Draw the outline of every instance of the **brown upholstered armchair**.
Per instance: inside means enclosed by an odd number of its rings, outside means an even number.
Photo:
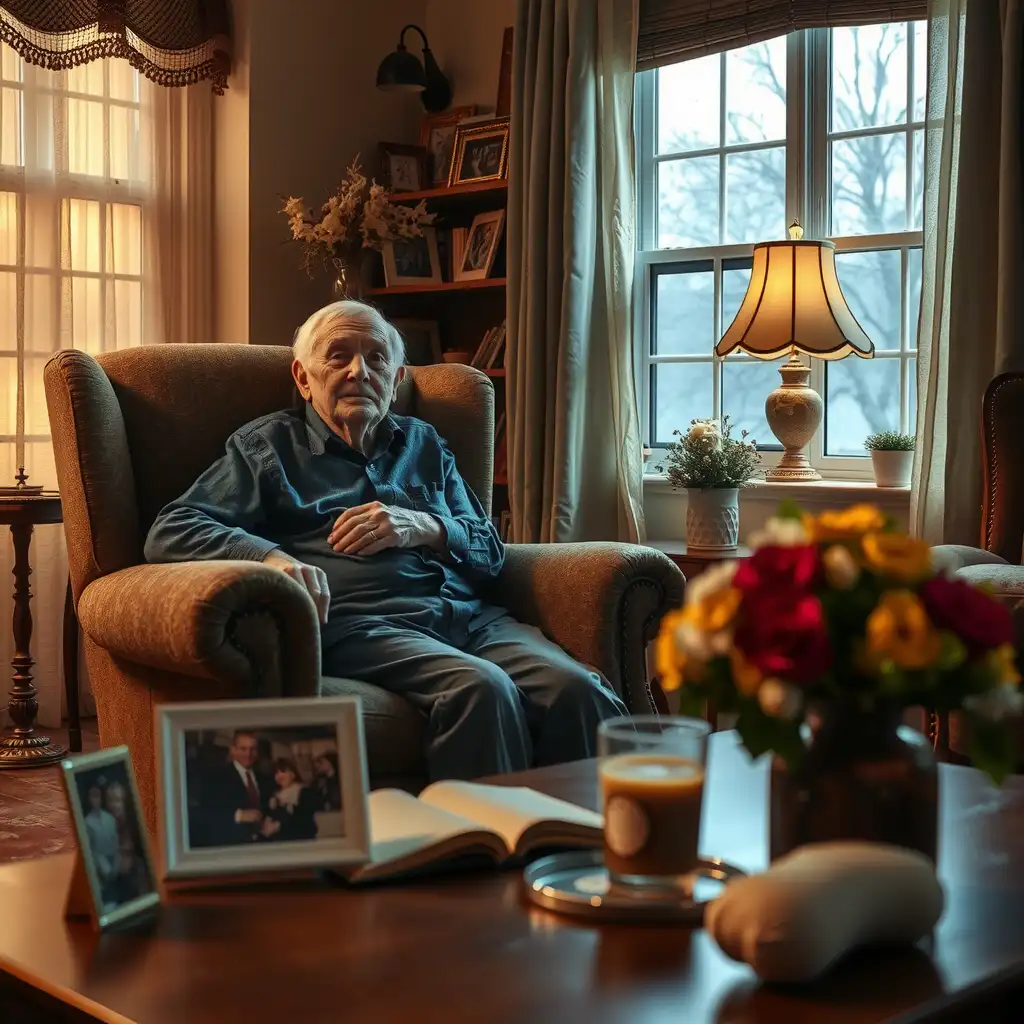
[[[101,745],[129,744],[150,823],[155,815],[153,709],[158,703],[260,696],[356,693],[362,698],[372,785],[418,786],[425,782],[421,714],[401,698],[359,681],[320,677],[319,625],[313,604],[298,583],[261,564],[236,561],[144,564],[142,551],[147,530],[161,506],[178,495],[222,453],[225,440],[238,427],[257,416],[299,403],[290,374],[291,350],[281,346],[189,345],[143,347],[91,357],[77,351],[61,351],[47,363],[44,379],[64,515],[73,593],[84,638],[85,658],[97,704]],[[682,600],[683,576],[666,556],[648,547],[608,544],[510,545],[495,597],[521,619],[533,623],[580,660],[601,669],[635,713],[653,709],[645,668],[645,647],[665,610]],[[449,442],[465,479],[490,509],[494,405],[492,383],[480,372],[463,365],[414,367],[399,397],[400,410],[429,420]]]
[[[1024,650],[1024,490],[1024,373],[1005,373],[991,380],[984,397],[982,420],[984,483],[982,497],[982,531],[980,548],[958,545],[942,545],[933,550],[938,564],[973,582],[986,585],[1009,607],[1013,617],[1018,651]],[[959,715],[950,715],[949,723],[941,722],[938,744],[943,747],[948,727],[948,748],[956,753],[967,753]],[[1024,761],[1024,739],[1018,745]]]

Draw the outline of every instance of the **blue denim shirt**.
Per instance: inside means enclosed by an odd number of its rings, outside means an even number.
[[[337,436],[307,402],[305,410],[283,410],[252,421],[228,438],[225,455],[206,470],[184,495],[163,508],[150,529],[145,546],[146,559],[157,562],[216,559],[262,560],[275,547],[326,572],[331,595],[328,622],[322,629],[325,647],[360,625],[386,617],[449,641],[463,637],[472,619],[475,628],[503,612],[483,605],[478,596],[480,584],[498,574],[504,562],[504,547],[479,502],[458,473],[452,453],[431,425],[413,417],[389,416],[380,427],[375,453],[368,459]],[[374,501],[426,512],[439,519],[447,534],[447,557],[428,548],[392,548],[370,556],[335,553],[326,542],[334,521],[347,508]]]

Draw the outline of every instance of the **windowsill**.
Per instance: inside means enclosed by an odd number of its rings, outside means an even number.
[[[909,503],[910,488],[880,488],[869,478],[859,479],[824,479],[816,481],[794,482],[752,480],[741,491],[741,496],[777,500],[787,497],[817,501],[834,500],[838,502],[867,501],[883,504],[904,506]],[[643,488],[661,491],[673,491],[666,474],[652,473],[643,476]]]

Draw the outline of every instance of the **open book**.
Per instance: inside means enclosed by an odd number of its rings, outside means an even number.
[[[401,790],[387,789],[372,792],[368,797],[371,839],[371,860],[362,866],[338,869],[338,874],[352,882],[372,881],[420,871],[458,858],[484,856],[501,865],[544,847],[567,846],[595,847],[602,844],[603,816],[527,788],[515,788],[457,781],[442,781],[426,787],[417,798]]]

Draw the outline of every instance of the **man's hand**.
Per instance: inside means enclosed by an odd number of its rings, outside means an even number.
[[[238,824],[260,824],[263,819],[263,815],[261,811],[257,809],[246,809],[238,808],[235,813],[235,822]]]
[[[320,622],[327,623],[330,595],[326,575],[322,569],[304,563],[278,549],[274,549],[263,558],[263,564],[280,570],[303,586],[316,605]]]
[[[443,550],[447,541],[446,531],[439,521],[428,513],[373,502],[347,509],[336,519],[328,538],[328,543],[335,552],[351,555],[372,555],[391,547],[430,547],[436,550]]]

